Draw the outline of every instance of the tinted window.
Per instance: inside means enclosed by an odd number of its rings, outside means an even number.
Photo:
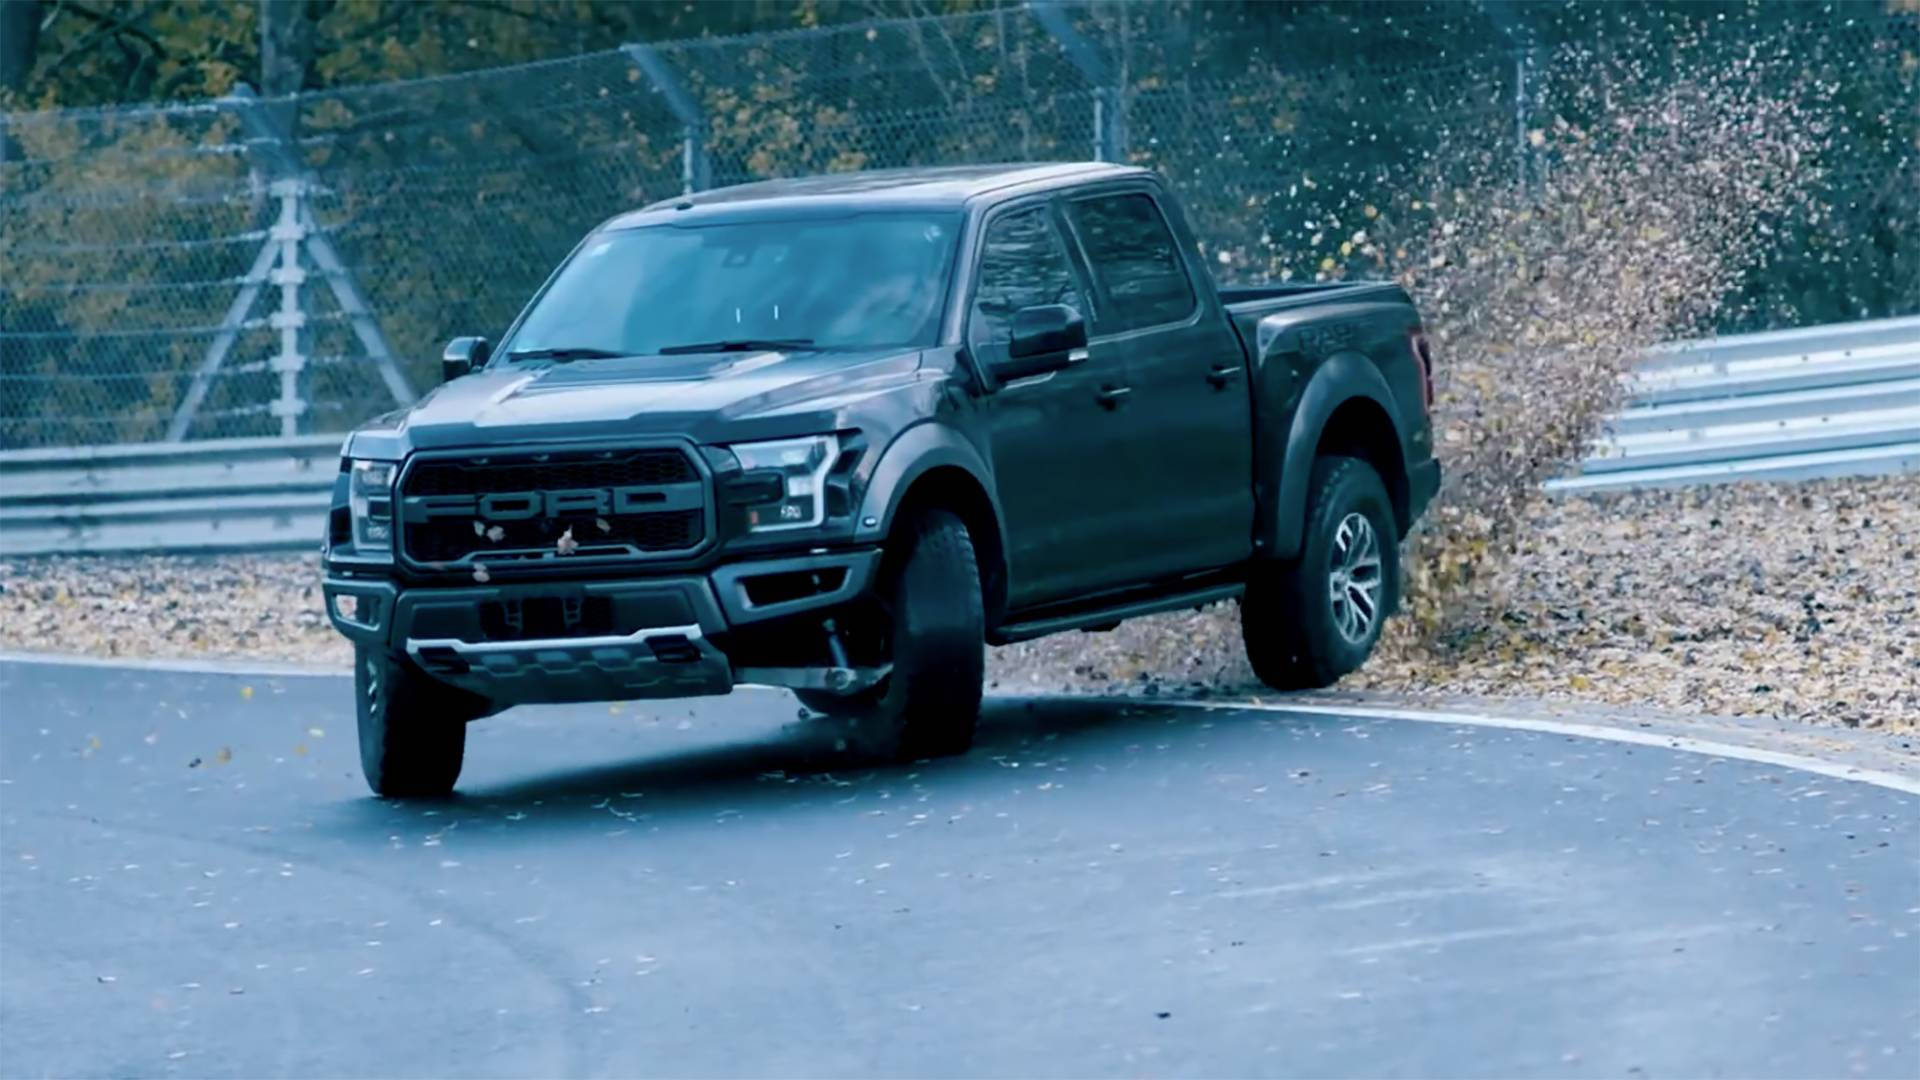
[[[1192,313],[1195,305],[1194,293],[1169,228],[1152,198],[1142,192],[1074,201],[1068,209],[1098,287],[1109,299],[1099,322],[1103,330],[1110,332],[1180,321]]]
[[[960,221],[952,214],[868,214],[845,217],[687,225],[659,225],[612,232],[590,239],[539,298],[510,344],[512,350],[581,347],[644,355],[677,344],[748,338],[809,339],[824,348],[923,346],[935,341]]]
[[[1051,304],[1069,304],[1083,313],[1087,310],[1047,206],[1037,206],[996,217],[989,224],[983,242],[974,303],[968,330],[968,341],[983,360],[989,363],[1005,354],[1013,314],[1024,307]]]

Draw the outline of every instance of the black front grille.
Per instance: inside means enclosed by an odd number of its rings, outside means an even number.
[[[645,554],[664,554],[696,548],[704,538],[704,518],[701,510],[680,510],[600,518],[592,513],[500,523],[497,540],[488,532],[475,533],[469,518],[409,523],[404,527],[408,557],[423,563],[454,562],[474,553],[477,561],[502,563],[560,553],[562,536],[572,536],[571,554],[588,556],[624,553],[629,548]]]
[[[552,516],[543,512],[516,520],[508,516],[489,518],[480,513],[422,516],[403,514],[402,533],[405,554],[415,562],[432,565],[458,562],[467,558],[493,566],[531,559],[572,556],[664,556],[696,550],[706,540],[705,508],[691,508],[686,486],[702,484],[700,474],[682,450],[658,449],[570,453],[545,455],[417,461],[407,471],[402,482],[401,498],[439,497],[623,491],[622,512],[564,508]],[[657,487],[661,510],[643,509],[654,494],[634,489]],[[698,501],[703,502],[707,493],[701,486]]]
[[[415,465],[407,477],[404,495],[459,495],[522,491],[572,490],[642,485],[663,485],[698,481],[698,474],[684,453],[669,448],[616,452],[611,456],[553,455],[546,461],[524,459],[467,461],[447,460],[423,461]]]

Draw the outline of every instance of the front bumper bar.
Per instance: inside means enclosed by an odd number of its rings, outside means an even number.
[[[884,677],[884,670],[735,669],[713,639],[739,627],[841,605],[867,592],[877,569],[880,551],[871,549],[733,563],[703,575],[582,582],[507,583],[475,587],[402,589],[390,581],[329,576],[322,585],[328,616],[337,630],[360,645],[405,654],[435,678],[503,704],[664,698],[725,694],[738,682],[828,686],[843,693],[858,690]],[[558,598],[572,604],[594,604],[611,623],[612,631],[593,635],[495,638],[489,634],[481,610],[490,602],[550,601]],[[827,575],[833,586],[802,596],[756,601],[754,585],[765,579],[812,573]]]

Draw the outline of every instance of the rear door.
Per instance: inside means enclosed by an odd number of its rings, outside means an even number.
[[[1127,523],[1131,477],[1112,463],[1126,455],[1132,409],[1120,407],[1110,391],[1127,383],[1118,355],[1078,362],[1062,370],[1000,384],[986,401],[992,462],[1009,544],[1010,607],[1016,608],[1081,595],[1128,579],[1136,568],[1115,554],[1113,543]],[[996,209],[984,224],[966,329],[968,347],[985,370],[1007,357],[1012,315],[1022,307],[1062,303],[1089,312],[1085,282],[1069,259],[1052,199],[1034,198]]]
[[[1090,324],[1092,361],[1126,370],[1132,385],[1125,464],[1129,477],[1126,531],[1145,556],[1144,577],[1166,577],[1232,565],[1251,555],[1254,507],[1251,399],[1242,346],[1223,314],[1203,269],[1177,241],[1152,184],[1136,182],[1075,193],[1064,201],[1064,213],[1094,288],[1094,316]]]

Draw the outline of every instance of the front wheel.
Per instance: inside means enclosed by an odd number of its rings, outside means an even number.
[[[1399,553],[1395,514],[1385,484],[1371,465],[1357,458],[1330,456],[1317,459],[1313,467],[1302,551],[1298,559],[1256,565],[1241,601],[1242,636],[1251,666],[1263,682],[1280,691],[1327,687],[1365,663],[1398,599]]]
[[[964,522],[950,512],[934,509],[907,523],[883,565],[879,607],[891,673],[877,685],[849,697],[811,691],[799,692],[801,703],[843,721],[856,751],[894,761],[964,753],[972,744],[984,687],[984,607],[974,548]]]
[[[378,649],[355,646],[355,684],[359,742],[364,777],[372,792],[383,797],[440,797],[450,793],[462,769],[467,722],[486,714],[485,703],[468,693],[435,681],[406,659]]]

